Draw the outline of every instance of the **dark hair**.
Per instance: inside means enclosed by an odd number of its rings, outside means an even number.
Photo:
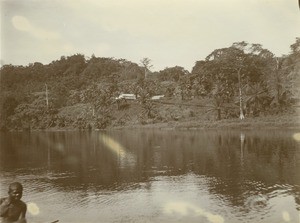
[[[21,183],[17,182],[14,182],[9,185],[9,190],[10,192],[12,187],[16,187],[22,191],[23,191],[23,187]]]

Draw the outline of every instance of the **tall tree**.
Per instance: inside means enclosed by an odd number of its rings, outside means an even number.
[[[222,82],[225,87],[221,88],[227,95],[227,101],[228,99],[228,95],[233,96],[235,92],[239,92],[237,93],[239,100],[240,116],[239,114],[240,119],[244,119],[244,113],[245,105],[243,100],[244,94],[243,90],[246,83],[260,83],[263,73],[263,69],[265,65],[263,58],[272,54],[267,50],[262,48],[261,44],[249,44],[245,42],[236,42],[238,43],[233,43],[231,47],[214,50],[211,54],[207,56],[206,61],[204,65],[205,70],[211,73],[210,75],[210,80],[208,80],[211,86],[214,86],[213,82],[218,80]]]
[[[144,78],[146,79],[150,71],[150,69],[154,66],[151,64],[151,60],[148,58],[144,58],[140,60],[140,62],[144,69]]]

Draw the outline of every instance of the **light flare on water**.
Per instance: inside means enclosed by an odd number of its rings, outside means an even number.
[[[39,208],[37,205],[38,204],[32,203],[31,202],[27,204],[27,209],[30,214],[34,216],[39,214],[40,213]]]
[[[286,222],[290,222],[291,219],[289,213],[287,211],[283,211],[282,214],[283,220]]]
[[[183,202],[170,202],[169,204],[168,202],[164,208],[164,212],[167,214],[179,214],[183,216],[186,216],[191,214],[192,213],[196,216],[201,216],[206,217],[209,222],[214,223],[222,223],[224,222],[224,218],[222,216],[214,214],[211,213],[206,211],[199,207],[189,203]]]
[[[104,134],[100,134],[99,138],[100,140],[105,146],[116,154],[120,156],[120,157],[124,157],[126,154],[126,149],[119,143],[110,137]]]
[[[293,136],[293,137],[296,141],[300,142],[300,133],[295,133]]]

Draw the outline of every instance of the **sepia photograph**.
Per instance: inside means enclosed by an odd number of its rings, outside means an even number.
[[[4,223],[216,223],[300,223],[300,0],[0,0],[0,221]]]

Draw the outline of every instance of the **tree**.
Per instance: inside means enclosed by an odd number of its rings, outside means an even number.
[[[235,107],[234,103],[231,102],[231,95],[226,90],[226,85],[219,80],[217,80],[214,84],[212,90],[209,95],[211,99],[212,99],[210,105],[207,107],[211,107],[207,110],[207,112],[216,111],[217,113],[217,120],[221,120],[222,116],[221,117],[222,113],[227,113],[227,110],[230,109],[235,109]]]
[[[118,73],[120,77],[119,81],[122,80],[127,80],[138,79],[145,76],[144,71],[141,71],[141,70],[137,63],[133,63],[124,59],[119,59],[121,60],[118,60],[121,66],[121,68],[119,72]]]
[[[3,128],[7,128],[9,124],[9,117],[13,116],[15,112],[14,111],[15,109],[18,105],[19,104],[13,95],[9,94],[5,96],[1,105],[1,113],[0,111],[1,116],[0,121],[1,119],[1,129]]]
[[[300,39],[298,36],[295,43],[290,46],[291,50],[292,50],[291,54],[287,57],[286,63],[283,64],[283,69],[285,69],[287,74],[288,79],[290,80],[289,91],[291,98],[291,99],[297,103],[299,103],[300,93]]]
[[[287,101],[286,98],[288,90],[288,86],[289,84],[285,73],[282,69],[282,65],[283,59],[279,58],[274,58],[272,63],[270,64],[273,66],[270,72],[266,75],[266,79],[268,91],[270,96],[271,96],[272,100],[271,104],[274,105],[280,109],[284,106]]]
[[[154,66],[151,64],[151,60],[148,58],[144,58],[140,60],[140,62],[144,69],[144,78],[146,79],[150,71],[150,69]]]
[[[246,44],[243,42],[242,43],[228,48],[218,49],[212,52],[206,59],[208,61],[213,61],[212,65],[215,66],[216,78],[215,79],[223,82],[227,81],[228,85],[228,89],[222,88],[227,93],[231,86],[235,84],[235,81],[237,78],[239,96],[240,112],[240,120],[244,119],[243,107],[242,88],[241,77],[244,73],[244,62],[246,58],[244,52],[240,48]]]
[[[195,80],[193,89],[201,95],[206,96],[211,92],[213,86],[214,80],[215,79],[214,76],[213,66],[209,66],[214,62],[208,61],[197,61],[195,64],[195,65],[192,70],[191,74]]]
[[[53,104],[49,103],[49,109],[47,109],[43,92],[39,93],[37,93],[31,96],[35,99],[31,103],[25,102],[24,102],[18,105],[15,109],[15,115],[11,117],[11,120],[13,124],[17,127],[26,128],[32,128],[30,127],[39,128],[44,128],[49,127],[51,116],[53,114],[57,113],[57,110],[53,108]]]
[[[263,76],[263,70],[266,64],[266,58],[273,54],[267,50],[262,48],[261,44],[249,44],[245,42],[236,42],[238,43],[233,43],[231,47],[214,50],[211,54],[207,56],[206,61],[203,66],[206,73],[212,73],[209,75],[210,80],[206,79],[209,84],[209,88],[214,87],[213,82],[219,80],[225,85],[223,89],[224,93],[232,96],[238,92],[240,113],[240,119],[244,119],[243,86],[247,83],[259,83]],[[228,99],[227,95],[224,99]]]
[[[159,80],[162,81],[173,81],[177,82],[181,79],[180,78],[189,74],[189,72],[182,67],[178,66],[174,66],[176,67],[165,68],[164,70],[159,71],[157,75]]]
[[[258,83],[256,83],[252,85],[251,84],[247,84],[245,87],[245,102],[246,106],[249,111],[249,113],[253,115],[254,116],[258,116],[263,109],[264,111],[267,103],[268,105],[270,100],[267,93],[267,89],[262,85],[262,82]]]
[[[143,112],[144,116],[145,115],[149,118],[154,118],[157,112],[156,109],[155,104],[150,100],[146,100],[145,103],[142,104]]]
[[[119,89],[118,84],[119,78],[120,80],[120,75],[117,73],[112,73],[108,78],[109,84],[107,90],[107,94],[108,92],[109,97],[113,97]]]
[[[291,105],[297,101],[300,97],[300,90],[299,92],[300,84],[300,38],[296,38],[296,42],[290,46],[291,50],[290,55],[279,57],[274,56],[269,59],[269,63],[268,70],[265,72],[264,77],[268,92],[268,93],[272,100],[270,105],[274,107],[277,112],[283,111],[287,109]]]
[[[192,93],[192,84],[190,76],[182,76],[180,79],[179,84],[180,88],[181,98],[183,100],[191,99]]]

